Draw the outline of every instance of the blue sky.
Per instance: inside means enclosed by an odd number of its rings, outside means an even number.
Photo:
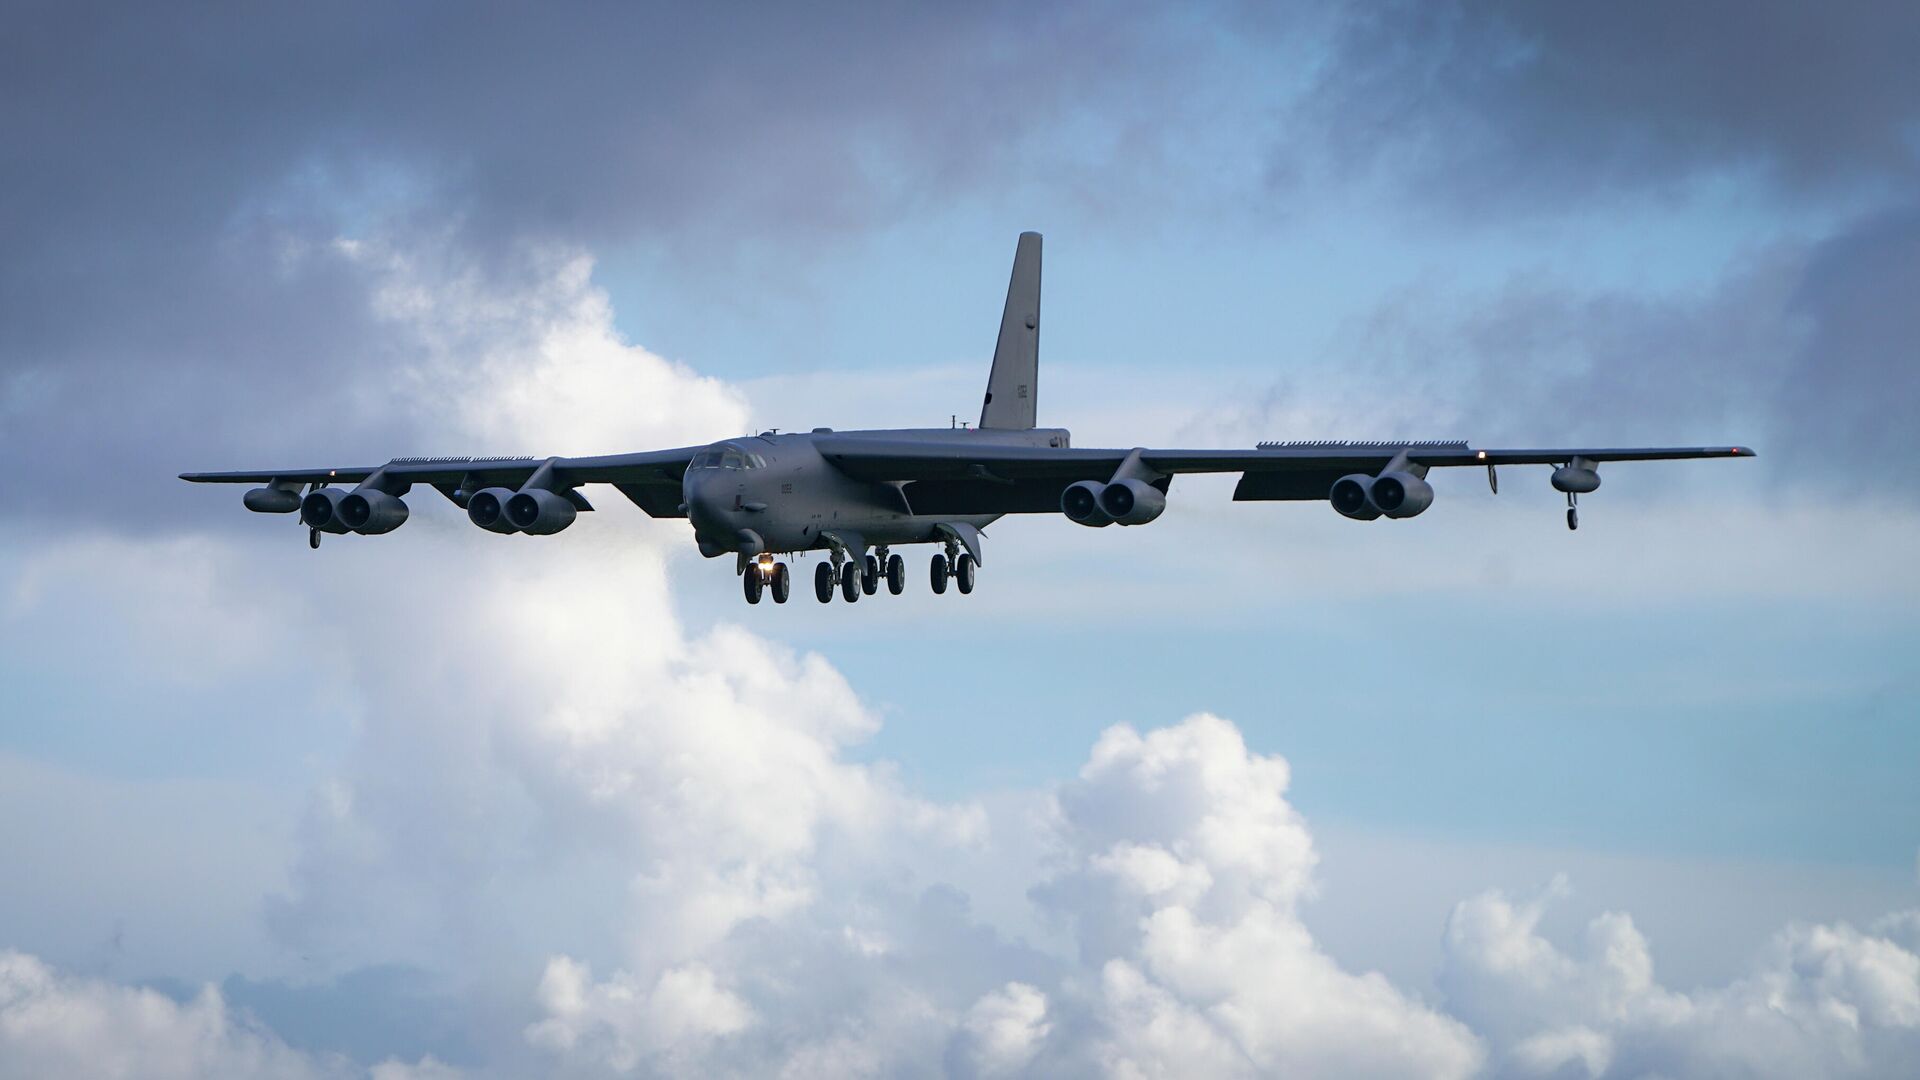
[[[0,1010],[39,1008],[58,1022],[0,1039],[0,1076],[100,1072],[125,1053],[154,1075],[764,1075],[777,1066],[852,1074],[1909,1075],[1920,1052],[1920,795],[1915,792],[1920,490],[1896,463],[1919,395],[1916,18],[1900,6],[1701,5],[1674,10],[1459,7],[806,13],[338,11],[199,20],[134,7],[92,19],[30,7],[0,55],[11,160],[0,173],[0,444],[19,472],[0,514],[0,813],[21,825],[0,841]],[[746,609],[729,566],[699,559],[682,522],[653,522],[610,495],[565,536],[501,542],[429,496],[399,534],[306,547],[296,528],[170,478],[183,469],[355,463],[417,453],[617,452],[772,427],[938,425],[976,412],[1016,234],[1046,233],[1041,419],[1088,445],[1236,445],[1283,437],[1465,437],[1479,444],[1746,443],[1758,460],[1615,467],[1570,535],[1542,470],[1439,477],[1436,508],[1412,522],[1349,523],[1321,505],[1235,505],[1222,481],[1184,478],[1152,528],[1087,531],[1053,515],[998,523],[975,596],[927,596],[917,554],[906,597]]]

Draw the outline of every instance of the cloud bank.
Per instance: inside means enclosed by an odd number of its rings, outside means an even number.
[[[1582,953],[1567,952],[1538,932],[1544,903],[1489,894],[1461,903],[1446,928],[1437,999],[1344,966],[1319,945],[1301,908],[1315,890],[1316,856],[1310,827],[1288,800],[1288,762],[1250,749],[1231,722],[1202,713],[1157,730],[1108,729],[1072,779],[999,799],[945,803],[918,796],[885,765],[856,760],[879,721],[824,658],[780,647],[736,625],[693,631],[677,618],[665,576],[680,533],[592,516],[527,559],[523,539],[479,535],[448,519],[377,543],[338,541],[342,580],[378,580],[379,589],[314,588],[277,651],[333,657],[353,706],[349,749],[315,786],[268,924],[280,949],[316,959],[322,982],[393,963],[426,973],[456,1025],[453,1054],[372,1055],[343,1030],[288,1042],[210,987],[182,996],[59,972],[20,952],[0,962],[0,1071],[143,1075],[994,1076],[1574,1076],[1808,1073],[1893,1077],[1920,1065],[1920,965],[1912,913],[1868,927],[1792,926],[1767,947],[1746,979],[1686,993],[1659,985],[1648,945],[1622,913],[1597,919]],[[410,371],[438,437],[672,441],[680,432],[742,426],[747,405],[729,389],[620,340],[582,262],[556,256],[538,288],[499,290],[363,245],[338,251],[371,274],[378,319],[420,358]],[[113,592],[131,626],[146,603],[182,612],[206,652],[247,657],[255,621],[222,618],[268,550],[204,540],[169,552],[197,587],[132,576]],[[21,589],[58,591],[86,562],[45,560]],[[299,547],[285,521],[248,520],[285,533],[271,551]]]

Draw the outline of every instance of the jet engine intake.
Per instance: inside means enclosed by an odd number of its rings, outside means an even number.
[[[1108,484],[1098,493],[1099,508],[1116,523],[1125,526],[1144,524],[1156,519],[1164,511],[1166,502],[1164,493],[1147,482],[1137,479],[1123,479]]]
[[[1061,507],[1064,514],[1076,523],[1091,527],[1104,527],[1113,523],[1113,518],[1103,509],[1101,496],[1105,485],[1092,481],[1081,481],[1067,487],[1061,495]]]
[[[512,490],[504,488],[488,488],[474,493],[468,500],[467,510],[470,521],[477,526],[496,533],[510,534],[520,530],[506,515],[506,506],[515,494]]]
[[[561,495],[541,489],[519,491],[506,502],[505,515],[514,527],[530,535],[549,535],[562,531],[575,521],[578,511],[571,501]]]
[[[406,522],[409,515],[408,507],[400,498],[376,489],[364,489],[349,492],[338,501],[336,508],[341,521],[351,530],[362,535],[376,535],[390,532]]]
[[[1374,478],[1365,474],[1350,474],[1336,481],[1330,491],[1330,501],[1338,513],[1351,519],[1367,521],[1379,518],[1383,510],[1373,502],[1370,492]]]
[[[1374,479],[1369,490],[1370,501],[1386,516],[1395,519],[1409,518],[1418,515],[1432,504],[1434,496],[1433,489],[1425,480],[1408,473],[1387,472]]]
[[[310,528],[330,534],[344,534],[350,532],[352,528],[342,519],[340,503],[351,493],[341,489],[323,488],[308,493],[300,504],[301,521]]]

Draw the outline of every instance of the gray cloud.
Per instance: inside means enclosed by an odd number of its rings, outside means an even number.
[[[1907,474],[1886,476],[1903,434],[1902,419],[1920,408],[1920,368],[1913,363],[1912,343],[1920,338],[1920,312],[1910,300],[1920,293],[1920,210],[1870,215],[1817,244],[1772,249],[1744,261],[1704,296],[1657,297],[1520,282],[1461,316],[1426,296],[1388,305],[1358,332],[1382,382],[1414,387],[1482,441],[1535,442],[1546,440],[1704,444],[1739,441],[1762,448],[1761,469],[1784,480],[1839,492],[1896,491],[1905,499],[1920,495],[1920,483]]]
[[[1920,169],[1920,69],[1911,60],[1920,49],[1920,10],[1895,0],[1830,7],[1775,0],[1757,3],[1717,0],[1683,5],[1404,4],[1372,10],[1347,22],[1329,72],[1307,104],[1331,147],[1346,161],[1384,159],[1420,181],[1420,189],[1490,212],[1561,208],[1565,200],[1606,190],[1673,186],[1718,169],[1757,170],[1792,192],[1909,184]]]
[[[24,480],[2,514],[163,527],[179,515],[170,472],[272,452],[325,458],[416,449],[418,424],[381,394],[419,347],[369,313],[378,278],[327,248],[337,236],[377,236],[505,286],[523,283],[552,248],[636,244],[666,253],[688,273],[741,263],[775,243],[792,252],[833,244],[983,186],[1067,178],[1077,166],[1041,134],[1124,90],[1127,131],[1150,131],[1204,51],[1204,36],[1150,17],[1088,5],[1032,12],[990,5],[960,9],[578,10],[562,16],[512,5],[342,6],[283,11],[236,9],[200,19],[133,4],[109,11],[40,3],[16,9],[0,51],[0,192],[0,443]]]

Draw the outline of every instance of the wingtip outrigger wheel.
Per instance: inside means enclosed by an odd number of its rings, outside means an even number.
[[[319,549],[321,539],[320,532],[317,528],[309,528],[309,543],[310,549]]]

